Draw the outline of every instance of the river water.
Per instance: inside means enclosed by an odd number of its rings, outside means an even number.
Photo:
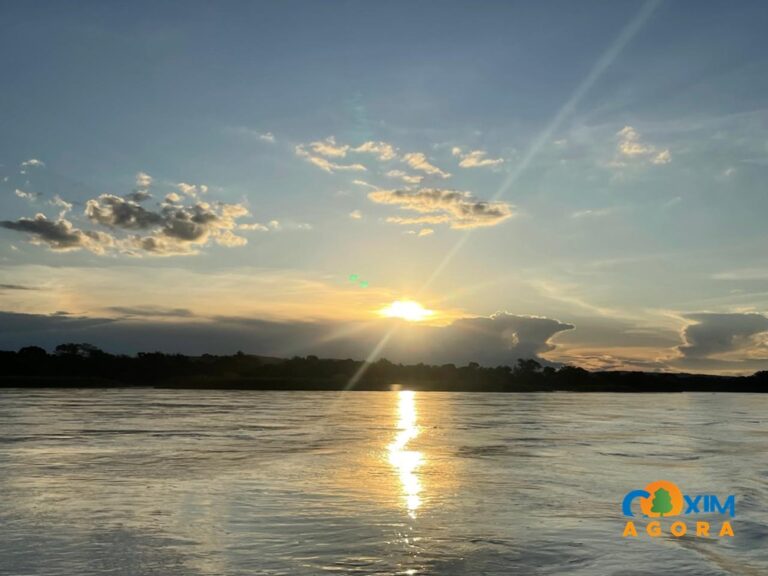
[[[327,574],[478,575],[482,574],[675,575],[768,574],[768,396],[730,394],[517,394],[393,392],[274,392],[129,389],[91,390],[6,390],[0,390],[0,575],[320,575]],[[736,517],[707,514],[678,517],[691,526],[701,519],[712,521],[711,537],[649,537],[643,529],[647,519],[637,516],[638,537],[624,537],[623,494],[660,478],[674,482],[686,493],[736,496]],[[734,537],[717,537],[723,519],[731,520]]]

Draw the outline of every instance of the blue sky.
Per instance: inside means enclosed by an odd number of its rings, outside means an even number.
[[[334,334],[323,354],[362,354],[390,324],[375,312],[397,299],[416,299],[435,313],[428,324],[407,324],[404,333],[438,330],[445,336],[475,322],[489,339],[487,363],[509,361],[523,353],[590,367],[742,372],[768,367],[766,240],[768,149],[766,5],[761,2],[545,2],[183,2],[3,2],[0,26],[0,131],[0,306],[18,326],[0,335],[0,345],[13,348],[44,336],[17,327],[43,322],[47,337],[68,337],[78,321],[101,322],[111,334],[93,333],[120,351],[133,351],[124,330],[215,329],[224,348],[270,347],[224,325],[231,321],[267,320],[292,335],[297,354],[317,349],[301,340],[308,327]],[[521,344],[520,332],[534,318],[542,324]],[[348,282],[352,272],[369,281],[366,289]],[[364,335],[349,343],[348,331]],[[172,350],[176,340],[156,343]]]

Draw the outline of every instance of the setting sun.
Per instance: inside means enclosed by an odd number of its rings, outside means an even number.
[[[379,311],[382,316],[393,318],[399,318],[407,321],[416,322],[424,320],[434,315],[434,311],[426,309],[417,302],[409,300],[398,300],[393,302],[388,306]]]

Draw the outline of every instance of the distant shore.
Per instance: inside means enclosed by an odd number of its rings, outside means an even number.
[[[617,392],[622,393],[713,392],[768,393],[768,370],[748,376],[731,376],[615,371],[592,372],[573,366],[546,366],[534,359],[520,359],[512,366],[482,367],[477,362],[458,367],[452,364],[436,366],[395,364],[384,359],[369,364],[353,359],[323,359],[313,356],[284,359],[238,353],[230,356],[186,356],[151,352],[130,356],[109,354],[90,344],[62,344],[51,354],[41,348],[32,346],[16,351],[0,351],[0,388],[93,388],[148,387],[175,389],[264,390],[336,391],[346,390],[385,391],[400,388],[422,391],[483,392]]]

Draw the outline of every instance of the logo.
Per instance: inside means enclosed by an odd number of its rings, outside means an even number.
[[[644,519],[644,526],[639,527],[651,537],[657,537],[669,532],[675,537],[681,537],[686,535],[700,537],[733,537],[734,533],[730,519],[736,516],[736,500],[733,494],[724,497],[713,494],[685,495],[675,483],[664,480],[658,480],[648,484],[644,489],[631,490],[624,497],[622,503],[622,514],[626,517],[635,518],[640,517]],[[623,533],[623,537],[637,537],[639,520],[627,520]],[[706,514],[706,520],[700,518],[699,514]]]

